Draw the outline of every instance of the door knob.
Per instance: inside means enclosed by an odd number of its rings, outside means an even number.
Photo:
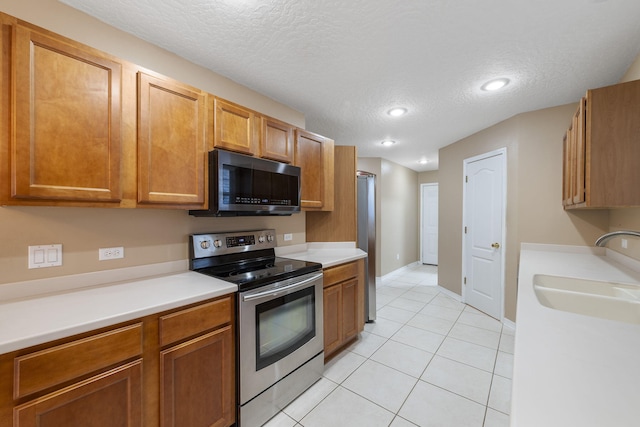
[[[500,244],[496,242],[496,243],[491,244],[491,247],[496,249],[500,248]]]

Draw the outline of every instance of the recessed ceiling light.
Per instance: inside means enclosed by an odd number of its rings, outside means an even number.
[[[494,91],[502,88],[508,84],[509,83],[509,79],[505,78],[498,78],[500,79],[495,79],[488,82],[481,86],[481,89],[487,91]]]
[[[423,165],[428,163],[428,160],[425,158],[421,159],[418,162],[418,163]]]
[[[396,142],[392,140],[385,140],[380,143],[385,146],[390,146],[395,144]]]
[[[388,113],[390,116],[397,117],[401,116],[407,113],[408,110],[406,108],[398,107],[396,108],[394,108],[388,111]]]

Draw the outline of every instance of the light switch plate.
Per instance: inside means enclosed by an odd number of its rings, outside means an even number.
[[[30,269],[52,267],[62,265],[62,244],[53,244],[47,245],[28,246],[28,268]]]

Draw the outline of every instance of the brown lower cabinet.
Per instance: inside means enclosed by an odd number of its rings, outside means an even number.
[[[325,359],[329,358],[351,341],[364,329],[364,262],[363,259],[324,269],[323,293],[324,327],[324,345]]]
[[[131,426],[142,426],[142,360],[137,360],[113,369],[102,374],[74,384],[59,391],[28,402],[15,408],[14,413],[14,426],[29,427],[87,426],[96,427]]]
[[[148,316],[125,323],[21,350],[0,355],[0,427],[114,427],[165,426],[180,427],[223,427],[235,424],[235,402],[234,295],[228,295],[179,309]]]

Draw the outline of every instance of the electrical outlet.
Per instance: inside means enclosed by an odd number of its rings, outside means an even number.
[[[400,257],[399,253],[397,253],[396,258],[398,261],[400,258]]]
[[[291,241],[292,239],[292,234],[290,233],[286,233],[288,234],[284,234],[284,241]]]
[[[113,247],[109,248],[99,248],[99,261],[105,260],[118,259],[124,258],[124,247]]]
[[[623,249],[627,249],[628,248],[628,244],[627,239],[623,238],[621,240],[621,246]]]

